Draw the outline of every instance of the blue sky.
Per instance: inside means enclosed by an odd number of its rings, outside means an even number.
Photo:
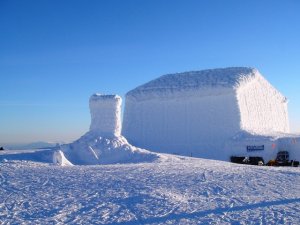
[[[189,0],[185,1],[169,0],[126,0],[87,1],[29,0],[0,0],[0,7],[0,143],[27,142],[42,140],[51,141],[72,141],[88,130],[90,119],[88,105],[88,98],[93,92],[114,93],[124,96],[126,92],[143,83],[167,73],[231,66],[249,66],[258,68],[263,75],[290,100],[289,109],[292,130],[300,133],[300,102],[299,98],[300,72],[300,1],[296,0],[275,1],[261,0],[242,1],[238,0]]]

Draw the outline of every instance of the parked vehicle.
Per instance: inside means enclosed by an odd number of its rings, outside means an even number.
[[[279,151],[275,160],[271,160],[266,164],[269,166],[289,166],[298,167],[299,165],[299,161],[291,160],[289,160],[289,152],[287,151]]]
[[[241,164],[258,165],[264,165],[264,159],[261,157],[250,157],[244,156],[240,157],[236,156],[232,156],[231,158],[231,162]]]

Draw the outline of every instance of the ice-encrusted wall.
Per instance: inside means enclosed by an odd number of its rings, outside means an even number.
[[[101,134],[112,136],[119,136],[121,133],[121,105],[122,101],[120,96],[116,95],[109,95],[95,94],[90,97],[89,104],[91,116],[90,132],[95,132]]]
[[[275,133],[289,133],[289,125],[286,98],[267,81],[261,75],[257,69],[246,67],[232,67],[226,68],[170,74],[162,76],[136,88],[127,93],[125,107],[122,133],[132,144],[154,151],[196,156],[206,158],[228,160],[231,155],[237,153],[245,154],[245,146],[249,145],[266,143],[266,148],[262,154],[268,158],[273,157],[275,153],[271,141],[267,137]],[[245,132],[264,137],[255,139],[251,138],[242,139],[237,141],[231,141],[233,136],[241,132]]]
[[[267,81],[257,72],[255,77],[250,81],[239,86],[237,90],[237,97],[239,105],[241,116],[241,129],[258,134],[268,134],[276,132],[281,132],[286,133],[290,132],[289,125],[287,105],[287,99],[283,96]]]
[[[126,102],[123,127],[123,135],[134,145],[154,151],[211,158],[218,158],[218,154],[216,150],[221,148],[226,140],[232,136],[232,134],[239,131],[240,121],[236,99],[233,92],[224,95],[214,96],[193,96],[181,98],[180,95],[176,97],[161,99],[157,98],[140,101],[133,98],[127,97]],[[209,149],[213,151],[206,151]]]

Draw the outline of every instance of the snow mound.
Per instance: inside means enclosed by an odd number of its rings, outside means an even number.
[[[78,140],[68,145],[62,146],[63,151],[70,162],[77,165],[92,165],[103,164],[126,163],[131,163],[152,162],[160,158],[160,155],[133,146],[128,143],[126,139],[122,136],[118,136],[110,137],[101,136],[94,132],[89,132],[84,135]]]
[[[62,146],[63,151],[69,161],[74,164],[82,165],[112,164],[117,163],[127,163],[150,162],[160,158],[159,154],[152,153],[146,150],[140,149],[133,146],[128,143],[125,137],[121,136],[121,97],[117,95],[111,95],[95,94],[91,96],[89,103],[91,116],[90,130],[78,140],[70,144]]]
[[[53,163],[61,166],[72,166],[73,164],[68,161],[64,155],[64,153],[62,151],[58,150],[59,151],[55,151],[53,155]]]

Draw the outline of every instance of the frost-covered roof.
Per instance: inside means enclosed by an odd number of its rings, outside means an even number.
[[[240,85],[240,83],[245,81],[250,80],[255,77],[258,72],[258,70],[254,68],[246,67],[232,67],[228,68],[224,68],[203,70],[171,74],[164,75],[158,78],[138,87],[127,93],[128,96],[132,96],[154,92],[175,91],[180,91],[189,89],[193,89],[222,88],[233,88]]]
[[[120,100],[121,98],[120,96],[116,95],[109,95],[96,93],[94,94],[90,97],[90,102],[93,101],[98,101],[113,100]]]
[[[167,98],[196,96],[211,96],[222,95],[235,92],[253,81],[258,81],[282,101],[288,100],[277,90],[261,75],[257,69],[249,67],[230,67],[226,68],[221,68],[187,72],[170,74],[164,75],[138,87],[130,91],[125,96],[130,99],[145,100],[157,98]]]

